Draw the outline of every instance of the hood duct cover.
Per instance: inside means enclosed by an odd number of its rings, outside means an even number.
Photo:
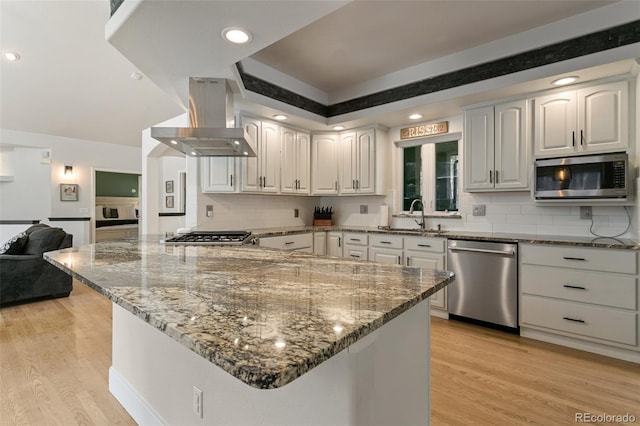
[[[225,125],[233,122],[233,96],[225,79],[190,77],[189,82],[189,119],[191,127],[151,127],[151,137],[189,156],[204,157],[220,156],[225,157],[233,156],[252,157],[257,156],[252,148],[253,142],[243,128],[229,128]]]

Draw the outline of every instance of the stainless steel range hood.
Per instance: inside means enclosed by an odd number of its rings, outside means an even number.
[[[200,156],[205,157],[220,156],[227,157],[232,156],[255,157],[256,155],[252,147],[253,142],[243,128],[228,128],[226,123],[233,123],[233,95],[230,90],[226,79],[212,78],[198,78],[190,77],[189,82],[189,119],[191,127],[151,127],[151,137],[189,156]]]

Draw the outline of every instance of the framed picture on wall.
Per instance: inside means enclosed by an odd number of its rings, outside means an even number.
[[[174,181],[172,180],[165,182],[165,192],[168,193],[173,193],[174,191]]]
[[[60,201],[78,201],[78,184],[60,184]]]
[[[174,208],[174,196],[166,196],[165,199],[165,204],[166,208]]]

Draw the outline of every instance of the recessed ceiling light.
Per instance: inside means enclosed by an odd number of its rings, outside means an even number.
[[[191,154],[195,156],[197,156],[197,153],[194,151],[192,151]]]
[[[344,126],[336,125],[338,126],[334,126],[333,129],[339,131],[344,130],[345,128]]]
[[[12,51],[6,51],[2,53],[5,58],[6,59],[10,61],[17,61],[20,59],[20,55],[16,52]]]
[[[232,43],[237,44],[244,44],[249,42],[252,40],[252,36],[250,32],[241,28],[235,27],[225,28],[222,32],[222,37],[226,40]]]
[[[570,84],[576,81],[579,77],[575,76],[567,76],[569,77],[565,77],[552,81],[552,84],[560,86]]]
[[[287,118],[287,116],[282,114],[276,114],[278,115],[274,115],[273,118],[280,121],[288,119]]]
[[[245,151],[242,153],[246,156],[249,154],[247,153],[249,152]]]
[[[142,78],[142,74],[138,72],[133,72],[130,74],[130,78],[136,80],[141,80]]]
[[[416,120],[419,119],[423,117],[421,114],[416,114],[418,113],[414,114],[413,114],[408,117],[412,120]]]
[[[234,143],[235,145],[239,145],[241,143],[237,140],[235,140]]]
[[[171,140],[171,144],[176,145],[177,145],[178,142],[174,140]]]

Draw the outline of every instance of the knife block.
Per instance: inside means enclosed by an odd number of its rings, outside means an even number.
[[[332,219],[323,219],[317,218],[319,219],[314,218],[313,223],[314,226],[331,226],[332,224]]]

